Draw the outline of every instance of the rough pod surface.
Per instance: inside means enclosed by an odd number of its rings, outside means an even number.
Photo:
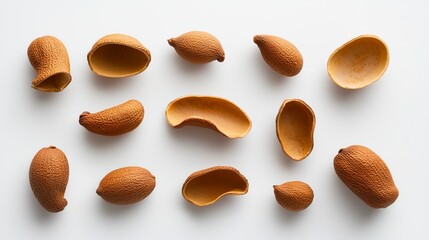
[[[96,113],[83,112],[79,118],[79,123],[89,131],[97,134],[109,136],[113,136],[126,133],[131,131],[138,127],[143,120],[144,114],[144,108],[142,104],[137,100],[129,100],[129,101],[107,109],[101,111]]]
[[[115,78],[132,76],[143,72],[148,66],[151,60],[151,56],[150,51],[143,46],[136,38],[123,34],[110,34],[99,39],[93,46],[87,56],[88,63],[91,70],[99,76]]]
[[[339,86],[346,89],[358,89],[369,85],[381,78],[388,66],[389,62],[389,51],[385,42],[378,37],[373,35],[363,35],[358,37],[357,37],[344,44],[333,52],[328,60],[327,67],[328,73],[332,81]]]
[[[27,52],[30,63],[35,68],[37,75],[32,81],[32,87],[38,90],[48,92],[59,92],[66,88],[71,81],[69,56],[63,43],[55,37],[51,36],[45,36],[34,39],[28,48]]]
[[[314,196],[313,191],[309,185],[303,182],[299,181],[292,181],[290,182],[286,182],[280,185],[274,185],[274,191],[275,197],[278,203],[284,208],[293,211],[298,211],[306,209],[312,203]]]
[[[373,208],[384,208],[389,206],[395,202],[399,194],[399,192],[395,184],[389,169],[383,160],[375,153],[367,147],[357,145],[353,145],[346,148],[341,149],[334,159],[334,168],[339,178],[344,182],[347,187],[366,203]]]
[[[191,174],[184,183],[182,189],[182,194],[185,199],[191,203],[198,206],[206,206],[214,203],[222,197],[229,194],[240,195],[247,193],[248,189],[248,180],[236,169],[229,166],[217,166],[214,167],[198,171]]]
[[[251,121],[244,111],[240,109],[237,105],[223,98],[208,96],[185,96],[174,100],[166,107],[166,117],[169,124],[175,128],[179,128],[188,125],[203,127],[212,129],[220,133],[229,138],[238,138],[243,137],[251,130]]]
[[[191,31],[174,38],[169,39],[168,42],[176,51],[179,56],[188,61],[192,63],[201,64],[208,63],[215,60],[222,62],[224,61],[225,55],[224,51],[220,42],[218,39],[209,33],[200,31]]]
[[[276,36],[268,35],[255,35],[254,38],[254,42],[259,48],[262,56],[265,61],[271,68],[277,72],[282,75],[291,77],[297,75],[301,70],[303,66],[303,58],[301,54],[297,48],[290,42],[282,38]]]
[[[119,205],[124,205],[133,204],[143,200],[145,198],[154,190],[156,183],[155,178],[147,169],[140,167],[123,167],[110,172],[102,179],[97,190],[96,191],[98,195],[108,202]]]
[[[276,122],[276,134],[284,153],[294,160],[301,160],[307,157],[312,151],[314,144],[313,136],[315,127],[315,115],[312,109],[303,101],[299,99],[286,99],[281,106],[277,115]]]
[[[51,212],[58,212],[63,210],[67,204],[67,201],[64,196],[69,177],[69,167],[67,159],[64,153],[59,149],[53,146],[49,147],[43,148],[37,152],[32,161],[30,166],[29,173],[30,186],[37,200],[38,200],[42,207]]]

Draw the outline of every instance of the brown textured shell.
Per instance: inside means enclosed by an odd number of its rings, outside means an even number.
[[[278,203],[284,208],[293,211],[298,211],[306,209],[312,203],[314,196],[313,191],[309,185],[303,182],[299,181],[292,181],[290,182],[286,182],[280,185],[274,185],[274,191],[275,197]]]
[[[197,206],[205,206],[213,204],[222,197],[229,194],[238,195],[245,195],[248,191],[248,180],[236,169],[229,166],[217,166],[198,171],[191,174],[184,183],[182,189],[182,195],[187,201]]]
[[[123,34],[111,34],[103,37],[94,44],[87,56],[88,63],[91,70],[98,75],[105,77],[115,78],[132,76],[143,72],[148,66],[151,60],[151,56],[150,51],[143,46],[136,38]]]
[[[155,178],[147,169],[139,167],[123,167],[110,172],[102,179],[96,192],[98,195],[108,202],[119,205],[124,205],[136,203],[143,200],[145,198],[154,190],[156,183]]]
[[[281,106],[276,118],[276,131],[277,137],[285,154],[294,160],[302,160],[310,154],[314,145],[314,141],[313,137],[315,126],[315,115],[312,109],[303,101],[299,99],[286,99]]]
[[[327,71],[332,81],[339,86],[346,89],[358,89],[369,85],[380,79],[388,67],[389,61],[389,51],[385,42],[378,37],[373,35],[362,35],[351,40],[344,44],[333,52],[329,58],[327,64]]]
[[[353,145],[340,150],[334,159],[334,167],[338,176],[345,184],[353,192],[366,203],[373,208],[386,208],[395,202],[399,194],[399,192],[395,184],[389,169],[383,160],[375,153],[367,147],[357,145]]]
[[[63,43],[55,37],[51,36],[45,36],[34,39],[29,46],[27,52],[28,57],[31,64],[35,69],[38,75],[32,80],[32,87],[38,90],[48,92],[59,92],[66,88],[71,81],[69,57],[66,49]]]
[[[67,159],[64,153],[59,149],[51,145],[50,147],[39,150],[32,160],[29,171],[29,175],[30,185],[36,198],[42,206],[42,207],[51,212],[58,212],[63,210],[67,204],[67,201],[64,197],[69,177],[69,167]]]
[[[94,133],[102,135],[111,136],[117,135],[129,132],[133,130],[138,127],[143,120],[144,114],[144,108],[142,104],[137,100],[134,99],[110,108],[101,111],[96,113],[83,112],[79,118],[79,123],[88,130]]]
[[[178,128],[189,125],[209,128],[215,130],[229,138],[238,138],[243,137],[251,130],[251,121],[244,111],[242,110],[236,105],[228,100],[222,98],[209,96],[185,96],[173,100],[167,107],[165,112],[168,123],[175,128]]]
[[[255,35],[254,38],[254,43],[256,43],[260,50],[262,56],[265,61],[272,69],[281,74],[289,77],[297,75],[301,70],[303,66],[303,58],[301,54],[297,48],[290,42],[286,40],[276,36],[268,35]]]
[[[209,33],[200,31],[192,31],[181,35],[178,37],[169,39],[168,42],[176,51],[182,58],[192,63],[201,64],[208,63],[215,60],[222,62],[224,61],[225,55],[224,51],[220,42],[218,39]]]

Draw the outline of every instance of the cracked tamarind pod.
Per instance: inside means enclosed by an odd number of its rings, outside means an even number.
[[[223,62],[225,57],[225,53],[219,40],[211,34],[206,32],[200,31],[191,31],[174,38],[169,39],[168,42],[176,51],[178,55],[189,62],[197,64],[203,64],[211,62],[215,60]]]
[[[64,196],[69,177],[69,167],[67,159],[64,153],[59,149],[53,146],[42,148],[34,157],[30,165],[29,174],[30,186],[36,198],[42,206],[45,209],[50,212],[60,212],[66,207],[67,201]]]
[[[45,36],[34,39],[28,48],[27,53],[30,62],[38,74],[32,81],[32,87],[38,90],[48,92],[59,92],[66,88],[71,81],[69,56],[63,43],[55,37],[51,36]]]
[[[395,184],[389,168],[381,158],[373,151],[366,147],[358,145],[353,145],[346,148],[340,149],[338,154],[334,157],[334,168],[338,176],[349,189],[368,205],[374,208],[386,208],[395,202],[399,195],[399,192]]]
[[[298,211],[303,210],[310,206],[313,201],[314,195],[313,191],[309,185],[303,182],[299,181],[293,181],[289,182],[286,182],[280,185],[274,185],[274,191],[275,197],[278,203],[284,208],[291,211]]]
[[[262,56],[265,61],[271,68],[277,72],[282,75],[291,77],[297,75],[301,70],[303,66],[303,58],[301,54],[297,48],[290,42],[282,38],[276,36],[268,35],[255,35],[254,38],[254,42],[259,48]]]
[[[133,204],[143,200],[154,190],[156,183],[155,178],[147,169],[140,167],[124,167],[112,171],[107,174],[101,181],[96,191],[98,195],[108,202],[119,205],[124,205]]]
[[[113,136],[123,134],[129,132],[133,130],[139,126],[143,120],[144,114],[144,108],[142,104],[137,100],[132,99],[126,102],[110,108],[101,111],[96,113],[83,112],[79,118],[79,123],[89,131],[98,134],[108,136]]]

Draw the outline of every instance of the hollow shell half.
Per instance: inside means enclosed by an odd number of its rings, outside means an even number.
[[[229,166],[217,166],[192,173],[185,181],[182,188],[182,194],[185,199],[191,203],[198,206],[206,206],[214,203],[222,197],[226,195],[243,195],[247,193],[248,189],[248,180],[236,169]]]
[[[303,101],[299,99],[286,99],[280,107],[276,120],[276,131],[278,139],[285,154],[294,160],[302,160],[310,154],[313,148],[314,142],[313,137],[315,125],[315,115],[312,109]]]
[[[332,81],[339,86],[346,89],[358,89],[369,85],[381,78],[388,66],[389,62],[389,51],[385,42],[378,37],[373,35],[362,35],[349,41],[334,51],[331,55],[328,61],[327,66],[328,73]]]
[[[166,115],[168,123],[175,128],[179,128],[188,125],[203,127],[215,130],[229,138],[238,138],[243,137],[251,130],[251,121],[244,111],[242,110],[236,105],[228,100],[222,98],[209,96],[185,96],[174,100],[166,107]]]
[[[151,60],[151,55],[148,49],[145,48],[136,38],[122,34],[110,34],[99,39],[94,45],[87,56],[88,63],[91,70],[99,76],[115,78],[132,76],[142,72],[147,68]]]

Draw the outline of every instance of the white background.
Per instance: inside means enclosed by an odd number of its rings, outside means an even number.
[[[427,216],[429,212],[427,192],[429,161],[427,154],[429,128],[428,100],[429,4],[425,1],[244,1],[127,1],[37,1],[9,1],[0,7],[1,122],[0,213],[0,239],[304,239],[426,239]],[[387,209],[372,210],[353,194],[337,177],[333,168],[333,158],[339,149],[354,144],[366,145],[380,155],[389,166],[400,193],[396,202]],[[252,120],[253,128],[245,138],[230,140],[211,130],[193,127],[173,129],[166,122],[164,109],[171,100],[187,94],[213,95],[228,98],[245,110]],[[330,54],[343,43],[361,34],[376,34],[388,44],[391,56],[389,68],[381,79],[369,87],[354,91],[343,90],[330,82],[326,69],[326,62]],[[152,53],[152,61],[147,70],[137,76],[124,79],[107,79],[98,77],[90,71],[85,57],[95,41],[104,35],[117,32],[131,35],[140,40]],[[54,145],[63,150],[69,159],[70,175],[66,196],[69,203],[63,212],[55,214],[46,212],[35,199],[29,185],[28,170],[34,155],[41,147]],[[279,107],[285,98],[301,98],[311,106],[316,114],[315,147],[310,156],[301,162],[295,162],[283,155],[275,133],[275,118]],[[210,207],[200,208],[188,204],[181,196],[182,183],[191,172],[217,165],[232,165],[249,179],[250,187],[248,195],[224,198]],[[26,54],[28,46],[34,38],[49,34],[58,37],[66,46],[70,57],[73,81],[62,93],[44,93],[30,88],[34,73]],[[144,166],[158,178],[156,188],[150,196],[138,204],[123,207],[107,204],[95,192],[100,180],[111,170],[130,165]],[[83,111],[96,112],[133,98],[140,100],[145,107],[146,113],[142,124],[133,132],[117,137],[104,137],[87,132],[77,121]],[[264,33],[278,35],[294,43],[304,57],[304,68],[298,76],[289,78],[277,74],[266,65],[252,39],[254,35]],[[201,30],[213,33],[221,42],[227,55],[223,63],[214,62],[203,66],[190,64],[181,59],[167,43],[167,39],[192,30]],[[300,180],[310,184],[316,194],[313,203],[306,211],[294,213],[285,211],[275,202],[272,185],[291,180]]]

